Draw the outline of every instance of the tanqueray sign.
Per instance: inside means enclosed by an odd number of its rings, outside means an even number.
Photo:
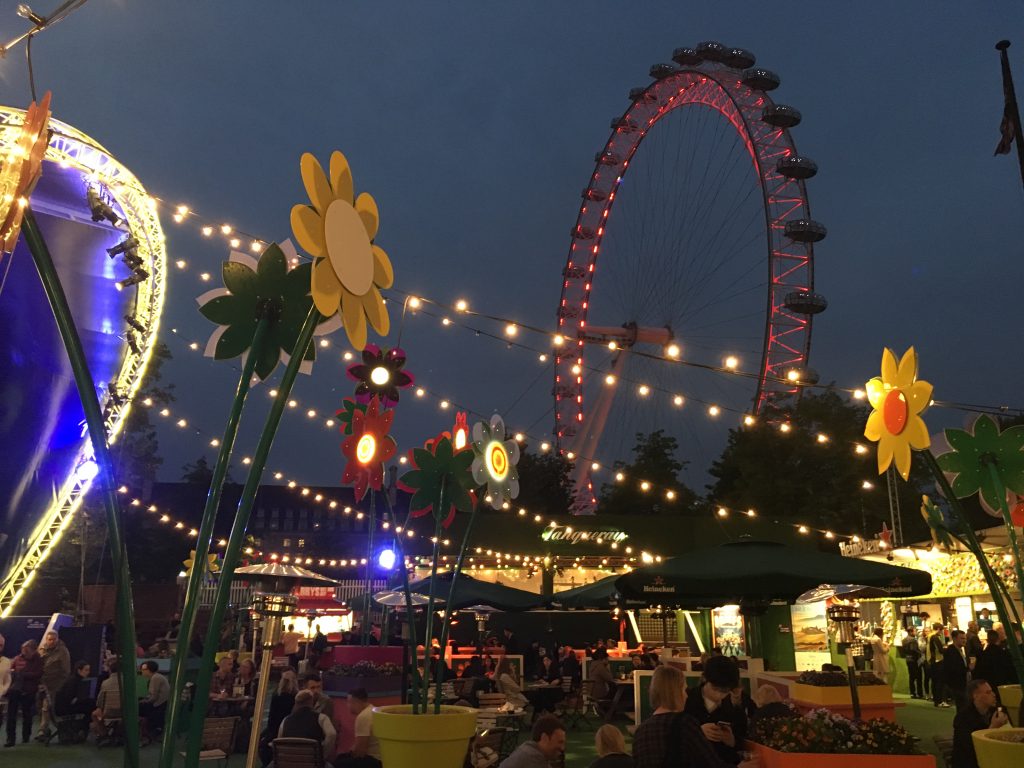
[[[628,534],[622,531],[610,528],[606,529],[580,529],[563,525],[556,525],[546,528],[540,535],[542,540],[549,541],[565,542],[571,544],[576,544],[580,542],[593,541],[599,544],[606,542],[620,543],[628,538]]]

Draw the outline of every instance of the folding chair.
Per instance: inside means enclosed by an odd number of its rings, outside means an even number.
[[[292,737],[278,737],[271,742],[273,753],[273,765],[277,768],[324,768],[325,764],[322,745],[317,740]]]
[[[932,738],[941,755],[946,768],[953,768],[952,756],[953,750],[953,739],[945,736],[936,735]]]
[[[564,698],[557,706],[556,715],[561,718],[568,728],[573,728],[581,721],[586,721],[586,714],[583,708],[583,702],[581,690],[575,687],[572,676],[564,676],[561,680],[562,689],[564,693]]]
[[[219,766],[226,766],[234,746],[234,738],[240,717],[223,717],[205,718],[203,725],[201,748],[199,756],[199,762],[217,761]],[[181,751],[182,758],[187,754]]]

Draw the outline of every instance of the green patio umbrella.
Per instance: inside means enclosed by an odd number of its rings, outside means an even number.
[[[437,574],[434,592],[438,609],[457,610],[479,605],[492,607],[501,611],[521,611],[544,606],[548,598],[531,592],[473,578],[464,572],[460,574],[456,584],[454,598],[450,604],[446,604],[452,576],[452,571]],[[431,578],[426,578],[410,583],[411,593],[428,596],[431,586]],[[350,605],[360,605],[361,595],[349,601]],[[405,595],[401,588],[395,588],[394,592]]]
[[[616,583],[619,577],[618,575],[612,575],[603,579],[578,587],[556,593],[549,598],[549,604],[553,607],[567,609],[610,609],[619,604],[619,595]]]
[[[931,593],[931,575],[924,571],[811,550],[799,549],[768,541],[740,540],[669,559],[657,565],[641,568],[619,577],[614,585],[626,599],[642,599],[653,605],[708,607],[733,603],[750,605],[778,600],[793,602],[803,593],[824,583],[856,584],[884,589],[891,597],[902,598]]]

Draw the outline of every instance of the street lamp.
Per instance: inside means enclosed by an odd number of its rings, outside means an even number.
[[[263,653],[261,661],[259,681],[254,706],[254,720],[251,732],[246,761],[246,768],[254,768],[257,756],[261,722],[266,698],[274,648],[279,641],[283,618],[293,614],[299,600],[292,592],[296,586],[316,584],[325,585],[338,583],[336,581],[299,567],[280,563],[266,563],[236,569],[234,578],[257,584],[257,589],[253,594],[250,609],[254,615],[262,618],[263,628],[262,641]]]

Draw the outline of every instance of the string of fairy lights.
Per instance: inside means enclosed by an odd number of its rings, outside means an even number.
[[[445,302],[393,289],[392,296],[402,300],[403,313],[420,314],[437,319],[443,327],[461,327],[477,335],[499,340],[509,348],[531,351],[543,365],[568,341],[559,334],[503,317],[474,311],[466,299]],[[172,205],[160,198],[154,198],[155,204],[172,210],[171,219],[181,226],[194,225],[201,236],[220,239],[233,250],[246,249],[257,257],[270,242],[227,223],[217,223],[185,205]],[[667,395],[676,408],[695,401],[705,406],[708,417],[716,418],[726,411],[740,414],[743,426],[757,425],[757,417],[741,410],[691,397],[627,378],[604,374],[604,380],[607,385],[626,383],[633,386],[638,397],[647,398],[657,391]],[[680,348],[673,343],[660,355],[633,350],[636,354],[674,364],[697,367],[727,375],[751,378],[759,375],[741,369],[735,356],[726,356],[719,367],[682,359]],[[455,409],[484,415],[420,384],[411,391],[416,399],[434,399],[442,412]],[[772,523],[791,527],[803,534],[818,533],[828,539],[844,538],[853,541],[860,540],[856,534],[842,534],[809,525],[776,521]],[[1001,414],[1020,413],[1020,409],[938,401],[932,401],[935,406]],[[710,505],[719,520],[733,516],[753,518],[759,516],[754,509],[737,509],[724,505]],[[531,556],[491,551],[476,552],[483,558],[493,558],[496,565],[506,562],[523,562]],[[638,484],[641,491],[663,494],[666,501],[673,501],[679,492],[672,488],[660,488],[642,478]],[[311,421],[321,416],[316,408],[303,406],[296,397],[288,401],[289,410],[304,413]],[[514,437],[520,442],[530,438],[543,454],[553,449],[549,441],[518,431]],[[274,471],[273,478],[308,495],[310,489],[284,477],[284,472]],[[203,345],[172,328],[172,333],[184,342],[191,351],[202,351]],[[522,341],[523,334],[538,335],[549,342],[550,347],[539,347]],[[590,461],[593,473],[602,470],[602,464],[594,458],[567,454],[569,461]],[[310,563],[317,561],[299,553],[270,553],[281,558]],[[830,387],[835,391],[844,392],[859,400],[866,396],[861,388]],[[789,371],[785,383],[811,388],[817,385],[801,383],[796,371]],[[470,323],[469,319],[493,322],[501,328],[497,333]],[[519,516],[543,525],[544,518],[519,507]],[[773,424],[783,434],[796,431],[791,422],[780,420]],[[853,450],[857,456],[867,456],[871,451],[862,443],[853,443]],[[819,432],[812,437],[818,444],[826,445],[833,442],[829,435]],[[172,262],[179,272],[194,271],[185,259]],[[628,481],[625,471],[618,469],[612,475],[615,483]],[[661,558],[643,551],[638,562],[655,562]],[[335,419],[327,417],[320,422],[325,429],[332,430],[337,426]],[[208,271],[195,271],[200,282],[209,282],[213,277]],[[337,360],[351,362],[358,354],[345,350]],[[589,374],[603,374],[598,368],[578,365]],[[185,428],[191,423],[184,417],[174,420],[178,427]],[[324,338],[318,342],[323,349],[332,346],[331,339]],[[869,480],[863,480],[862,489],[871,490],[876,486]],[[341,564],[342,560],[323,560],[320,565]],[[323,500],[332,509],[339,507],[339,501]],[[471,568],[478,567],[475,556],[469,558]],[[170,409],[163,408],[160,415],[170,418]],[[216,437],[208,443],[215,448],[220,444]],[[267,393],[273,398],[278,393],[270,388]],[[608,558],[590,556],[599,562]],[[341,507],[350,514],[351,507]],[[183,521],[173,521],[176,528]],[[246,456],[241,463],[249,464]]]

